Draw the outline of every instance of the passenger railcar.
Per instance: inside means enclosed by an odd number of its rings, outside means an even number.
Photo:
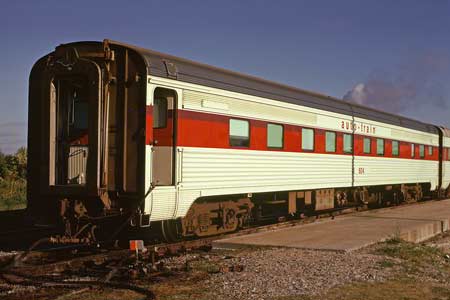
[[[433,194],[442,196],[450,184],[450,130],[303,90],[113,41],[80,42],[61,45],[35,63],[30,76],[28,159],[28,192],[29,210],[36,222],[65,222],[67,235],[74,235],[83,223],[120,218],[136,227],[147,227],[159,223],[167,240],[183,236],[202,236],[232,231],[253,221],[334,209],[353,205],[376,204],[381,205],[420,200]]]

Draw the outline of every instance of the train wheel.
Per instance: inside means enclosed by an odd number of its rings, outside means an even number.
[[[182,240],[181,227],[181,223],[177,220],[165,220],[161,222],[161,227],[162,235],[165,241],[169,243],[171,243],[178,242]]]

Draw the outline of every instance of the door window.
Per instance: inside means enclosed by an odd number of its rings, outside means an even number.
[[[155,98],[154,101],[154,105],[153,124],[153,128],[165,128],[167,125],[167,119],[168,105],[167,98]]]

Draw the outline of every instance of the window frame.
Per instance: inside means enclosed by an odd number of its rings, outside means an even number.
[[[385,156],[386,150],[386,146],[385,139],[381,138],[377,138],[376,141],[376,152],[377,156]],[[379,142],[381,141],[383,142],[382,153],[379,152]]]
[[[343,153],[349,154],[353,154],[354,152],[354,136],[353,134],[345,133],[343,135]],[[345,137],[348,136],[350,137],[350,145],[351,149],[350,151],[346,151],[345,146]]]
[[[400,155],[400,142],[396,140],[392,140],[391,144],[392,148],[392,156],[397,157],[401,156]],[[395,155],[394,151],[394,143],[396,143],[397,147],[396,146],[397,152]]]
[[[228,125],[228,135],[229,145],[230,147],[239,148],[250,148],[251,140],[251,123],[249,120],[236,118],[229,118]],[[248,125],[248,138],[247,136],[248,145],[245,146],[241,145],[233,145],[231,141],[231,136],[232,138],[231,131],[231,122],[233,121],[237,121],[246,122]]]
[[[302,127],[301,130],[301,150],[305,152],[315,152],[316,146],[315,140],[316,134],[315,129],[313,128],[306,127]],[[307,149],[303,148],[303,144],[304,134],[303,130],[311,130],[312,132],[312,149]]]
[[[69,136],[71,131],[79,131],[88,130],[89,128],[89,102],[85,101],[75,101],[80,99],[79,98],[72,98],[72,105],[69,106],[70,115],[70,119],[74,118],[68,122],[69,132]],[[81,122],[80,121],[81,118]]]
[[[425,157],[425,145],[421,144],[419,146],[419,157],[422,159],[426,158]]]
[[[266,128],[266,147],[269,149],[284,149],[284,127],[282,124],[274,123],[267,123]],[[269,125],[278,126],[280,126],[282,131],[281,134],[281,147],[277,147],[269,146]]]
[[[411,143],[411,158],[415,158],[416,156],[415,152],[415,148],[416,148],[414,143]]]
[[[372,154],[372,138],[368,137],[363,137],[363,153],[366,154]],[[368,140],[369,142],[369,152],[366,152],[365,141]]]
[[[153,99],[153,112],[157,111],[156,106],[156,101],[164,100],[165,104],[165,114],[164,118],[165,122],[164,121],[164,126],[159,126],[155,127],[155,121],[156,119],[154,115],[153,116],[153,125],[152,123],[153,129],[162,129],[167,128],[168,124],[168,119],[169,119],[168,115],[169,109],[169,103],[167,99],[167,97],[158,97]]]
[[[325,152],[328,153],[336,153],[337,151],[337,133],[333,131],[325,131]],[[333,134],[334,136],[334,151],[329,151],[327,148],[328,143],[327,140],[327,134]]]

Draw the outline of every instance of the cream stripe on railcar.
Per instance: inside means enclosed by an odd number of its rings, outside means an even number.
[[[355,186],[367,186],[391,184],[412,183],[431,183],[433,191],[437,187],[439,175],[439,163],[435,161],[420,160],[378,157],[367,157],[355,156]]]
[[[400,127],[379,122],[355,117],[355,125],[363,124],[367,126],[375,128],[375,132],[364,132],[356,130],[355,133],[364,135],[369,136],[407,142],[427,145],[431,145],[435,147],[439,147],[439,136],[437,133],[435,134],[423,132],[407,128]]]
[[[149,85],[160,85],[169,88],[183,89],[182,98],[179,104],[182,109],[239,116],[246,118],[255,118],[299,125],[319,127],[332,130],[352,132],[352,129],[347,130],[341,128],[341,121],[352,121],[352,117],[347,115],[284,102],[271,99],[244,94],[179,81],[160,77],[148,76]],[[438,135],[431,134],[399,126],[364,119],[356,117],[355,123],[361,122],[365,124],[370,124],[388,130],[377,130],[375,134],[368,134],[385,138],[392,138],[402,141],[418,143],[423,143],[428,145],[439,146],[439,140]],[[431,140],[428,136],[432,136]]]
[[[319,114],[300,110],[298,105],[295,109],[278,106],[273,103],[257,103],[239,98],[233,98],[215,94],[197,92],[189,90],[184,90],[183,95],[183,108],[188,109],[202,111],[210,113],[217,113],[229,115],[235,115],[246,118],[269,120],[277,122],[296,124],[302,124],[312,126],[316,125],[318,121],[318,115]],[[346,118],[350,120],[350,116]]]
[[[224,195],[231,194],[312,189],[336,187],[347,187],[352,185],[351,167],[352,163],[352,156],[268,151],[239,150],[231,149],[214,149],[185,147],[182,151],[182,169],[180,189],[184,191],[199,191],[202,196]],[[180,197],[177,215],[183,216],[191,204],[192,200]]]
[[[246,95],[239,95],[234,97],[224,96],[220,94],[220,89],[209,93],[199,92],[192,90],[183,90],[183,109],[243,117],[244,118],[251,118],[303,126],[307,126],[338,131],[352,132],[351,126],[342,128],[342,122],[352,122],[352,117],[347,115],[315,109],[298,105],[288,104],[274,100],[254,97]],[[355,117],[354,121],[357,128],[361,128],[361,125],[375,127],[375,132],[366,132],[356,129],[354,133],[378,137],[423,144],[428,145],[439,146],[439,138],[438,134],[432,134],[375,121]],[[251,97],[252,102],[246,98]],[[257,102],[252,98],[257,98]]]

